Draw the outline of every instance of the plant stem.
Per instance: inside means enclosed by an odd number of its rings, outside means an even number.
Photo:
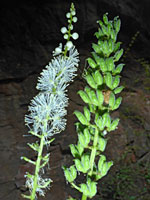
[[[95,128],[95,132],[93,144],[92,150],[90,158],[90,169],[91,169],[89,173],[90,177],[91,176],[93,172],[93,168],[96,154],[96,148],[98,140],[98,130],[99,129]]]
[[[82,195],[82,199],[80,200],[87,200],[87,196],[83,194]]]
[[[35,200],[36,192],[36,190],[38,186],[38,178],[39,174],[40,166],[42,155],[43,148],[44,144],[44,134],[41,135],[40,145],[38,153],[38,157],[36,162],[35,173],[34,178],[33,189],[31,195],[31,200]]]

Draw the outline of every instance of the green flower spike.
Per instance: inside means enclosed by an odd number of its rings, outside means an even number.
[[[119,108],[122,98],[115,95],[122,91],[124,87],[119,85],[120,83],[120,72],[122,71],[124,64],[118,64],[118,62],[121,57],[123,53],[123,49],[120,49],[120,42],[116,42],[118,33],[120,29],[121,22],[119,18],[115,17],[113,21],[108,21],[107,13],[103,15],[103,21],[99,20],[98,22],[99,26],[98,32],[94,33],[98,40],[97,44],[93,43],[92,45],[93,51],[90,58],[86,58],[89,66],[85,71],[83,77],[86,80],[87,84],[83,90],[78,91],[78,93],[82,99],[87,105],[83,107],[83,112],[75,111],[74,113],[79,121],[76,124],[76,131],[78,135],[78,140],[77,145],[71,144],[70,148],[73,158],[74,165],[69,168],[63,167],[66,180],[70,183],[72,187],[79,191],[82,195],[82,200],[92,199],[97,193],[97,188],[98,180],[106,175],[113,164],[113,161],[107,161],[106,156],[103,154],[106,148],[107,144],[107,140],[106,136],[108,133],[118,128],[119,118],[113,119],[110,117],[111,112]],[[77,174],[82,174],[85,179],[83,183],[79,184],[75,179],[77,178]],[[73,197],[68,198],[73,200]],[[116,61],[118,65],[116,67]]]

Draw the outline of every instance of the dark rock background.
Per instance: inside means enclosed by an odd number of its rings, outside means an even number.
[[[150,4],[149,0],[115,0],[111,1],[103,0],[82,0],[74,2],[77,12],[78,22],[73,29],[79,33],[80,37],[75,43],[80,53],[80,65],[78,71],[78,75],[68,89],[68,93],[70,101],[67,117],[68,121],[66,130],[57,136],[50,149],[51,155],[50,170],[45,173],[53,179],[51,190],[46,193],[45,199],[58,200],[65,200],[70,195],[79,196],[77,192],[66,185],[61,166],[70,164],[72,158],[69,151],[68,144],[75,143],[77,138],[74,125],[76,119],[73,114],[74,109],[81,110],[83,103],[77,94],[77,91],[85,86],[81,74],[85,65],[85,59],[90,55],[91,47],[91,43],[96,40],[93,35],[97,29],[96,20],[100,19],[106,11],[109,13],[110,20],[119,14],[122,24],[118,39],[122,44],[123,48],[128,51],[124,60],[126,65],[122,74],[122,84],[126,86],[122,93],[123,101],[119,110],[113,114],[121,118],[118,130],[110,134],[106,152],[108,159],[114,160],[114,165],[111,169],[109,174],[100,181],[98,188],[98,193],[94,199],[109,200],[150,200],[150,121],[150,66],[149,62],[150,58],[150,35],[149,31],[150,27]],[[0,2],[0,200],[22,200],[21,193],[26,193],[24,186],[24,173],[28,170],[32,170],[30,166],[19,159],[22,155],[34,158],[35,154],[27,147],[27,143],[36,140],[31,137],[23,137],[28,131],[24,124],[24,116],[27,112],[27,108],[31,100],[37,93],[35,87],[37,82],[37,78],[44,67],[51,59],[53,50],[63,39],[59,29],[66,24],[65,14],[69,10],[71,1],[54,0],[44,1],[10,1],[5,0]],[[140,32],[129,52],[128,47],[132,37],[138,30]],[[142,58],[145,61],[137,61]]]

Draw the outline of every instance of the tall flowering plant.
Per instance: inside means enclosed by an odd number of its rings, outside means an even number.
[[[62,42],[53,52],[53,58],[42,72],[38,80],[37,87],[35,87],[39,90],[39,94],[33,98],[29,107],[29,114],[25,116],[25,122],[29,129],[29,133],[34,136],[38,139],[36,142],[31,144],[29,142],[28,146],[37,153],[37,159],[34,161],[31,159],[24,156],[20,157],[24,160],[35,166],[35,170],[33,174],[26,172],[25,176],[26,180],[25,186],[29,189],[30,195],[21,195],[27,199],[33,200],[37,199],[37,194],[41,196],[45,196],[45,189],[49,189],[52,181],[50,178],[43,178],[45,166],[49,163],[50,154],[43,155],[43,150],[45,146],[48,147],[54,139],[54,138],[51,139],[52,136],[59,133],[65,129],[66,123],[66,119],[64,118],[66,114],[66,108],[68,104],[68,100],[66,92],[67,90],[66,88],[76,75],[77,68],[79,60],[78,56],[78,52],[70,39],[78,39],[78,33],[72,33],[73,27],[73,23],[77,22],[76,12],[73,2],[70,8],[70,12],[67,13],[66,16],[68,20],[68,27],[62,27],[61,31],[64,35],[64,39],[67,41],[63,48]]]
[[[117,37],[120,27],[121,22],[119,18],[115,17],[113,21],[108,21],[107,13],[103,15],[103,21],[99,20],[98,22],[99,26],[98,31],[94,34],[98,40],[97,44],[93,43],[92,45],[93,51],[90,58],[87,59],[89,67],[85,71],[83,76],[87,83],[87,84],[83,90],[78,91],[78,93],[82,99],[87,105],[83,107],[83,112],[75,111],[74,113],[79,121],[75,124],[78,137],[78,141],[76,145],[70,143],[70,148],[73,158],[73,165],[69,167],[63,166],[64,174],[66,178],[66,181],[70,183],[72,187],[79,191],[82,195],[82,200],[86,200],[88,198],[92,198],[96,195],[97,191],[97,187],[98,181],[107,174],[110,168],[113,164],[113,161],[106,161],[106,157],[103,153],[105,150],[107,143],[107,139],[106,135],[117,128],[119,122],[119,118],[114,119],[110,116],[111,112],[115,111],[120,106],[122,99],[121,97],[115,97],[122,91],[124,87],[119,85],[120,83],[120,72],[122,71],[124,64],[118,64],[118,62],[123,53],[123,49],[120,49],[121,42],[117,42]],[[85,179],[83,183],[78,183],[77,177],[78,173],[79,175],[83,174]],[[74,198],[70,197],[69,200],[75,200]]]

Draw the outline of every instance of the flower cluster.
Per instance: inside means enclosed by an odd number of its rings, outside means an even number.
[[[66,108],[68,104],[68,100],[66,92],[67,91],[67,87],[76,75],[75,73],[77,70],[79,60],[78,56],[78,52],[73,44],[70,40],[71,37],[77,39],[78,34],[76,33],[71,34],[71,31],[73,28],[72,22],[76,22],[75,11],[74,5],[72,2],[71,6],[70,11],[67,15],[69,25],[68,26],[68,30],[63,29],[60,31],[65,32],[64,38],[68,41],[64,47],[64,52],[63,49],[63,45],[61,44],[57,47],[53,53],[54,58],[51,61],[42,72],[40,78],[39,76],[37,86],[36,88],[40,91],[38,95],[31,100],[31,104],[28,108],[29,114],[25,116],[25,122],[29,129],[29,133],[41,140],[27,145],[32,149],[37,152],[37,160],[35,161],[24,156],[20,158],[31,164],[35,165],[35,174],[26,173],[26,187],[30,190],[30,195],[23,195],[23,197],[31,200],[35,200],[37,197],[37,193],[43,197],[45,193],[44,189],[49,189],[49,186],[52,181],[48,178],[44,179],[41,177],[43,169],[49,162],[49,154],[43,155],[43,150],[44,146],[49,146],[54,139],[49,140],[53,135],[59,133],[65,129],[66,123],[66,119],[64,118],[67,112]]]

